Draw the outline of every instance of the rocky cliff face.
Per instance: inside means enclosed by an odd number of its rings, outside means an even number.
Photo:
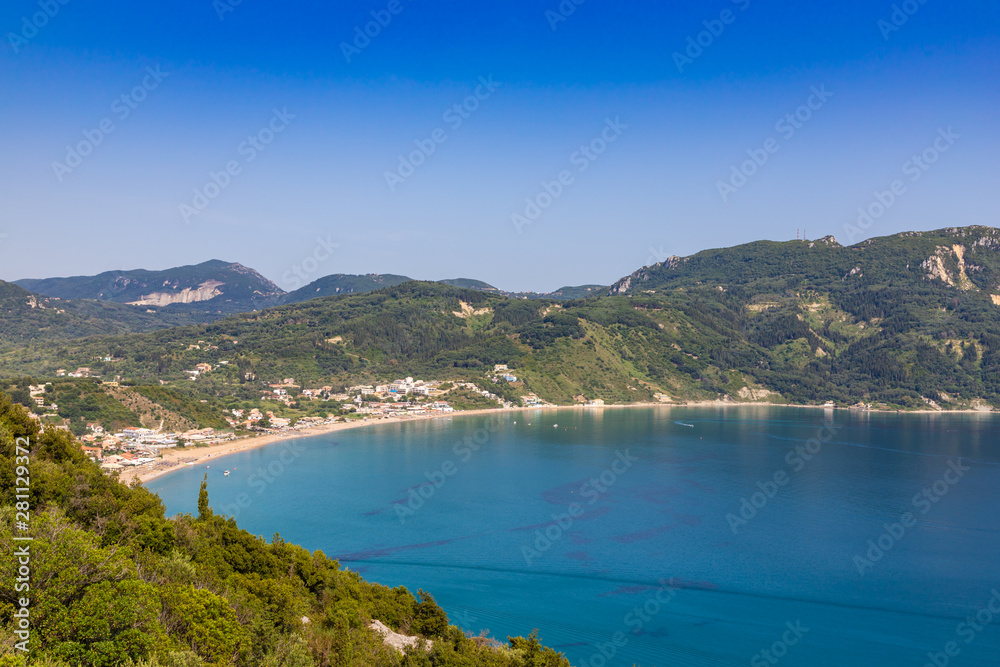
[[[210,300],[224,293],[219,289],[226,283],[215,280],[209,280],[202,283],[196,288],[186,288],[177,292],[157,292],[145,295],[140,299],[129,303],[129,305],[140,306],[152,306],[163,307],[173,304],[188,304]]]

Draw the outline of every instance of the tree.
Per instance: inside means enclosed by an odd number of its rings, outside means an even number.
[[[212,511],[209,505],[209,501],[207,487],[207,474],[206,472],[200,486],[198,501],[198,515],[200,520],[206,520],[212,516]]]
[[[204,659],[221,664],[230,664],[246,647],[248,633],[240,624],[237,614],[225,599],[206,590],[187,586],[172,586],[163,590],[161,597],[168,626],[178,638]]]
[[[416,607],[413,626],[415,631],[425,636],[436,637],[443,636],[448,627],[448,619],[446,614],[429,593],[419,589],[418,595],[420,600]]]
[[[538,638],[538,629],[532,631],[528,638],[518,637],[508,637],[511,648],[519,653],[521,657],[521,662],[524,667],[569,667],[570,664],[563,654],[543,646]]]

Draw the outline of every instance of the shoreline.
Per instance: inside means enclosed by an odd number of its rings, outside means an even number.
[[[163,451],[161,459],[150,468],[131,469],[120,472],[117,479],[124,484],[130,484],[134,481],[144,483],[176,471],[202,464],[209,460],[251,450],[284,441],[327,434],[339,431],[378,425],[398,424],[447,418],[544,410],[585,410],[641,408],[704,408],[708,407],[727,408],[792,408],[822,410],[838,410],[859,413],[938,414],[991,414],[991,411],[975,410],[855,410],[850,408],[792,404],[768,403],[742,403],[727,401],[699,401],[684,403],[651,403],[613,404],[598,406],[576,405],[548,405],[477,409],[438,414],[422,415],[390,419],[356,420],[278,433],[245,437],[206,447],[189,447]]]
[[[163,451],[160,460],[150,468],[123,470],[118,477],[120,482],[128,484],[135,480],[144,483],[148,481],[185,468],[201,464],[213,458],[220,458],[228,455],[251,450],[284,441],[315,436],[374,425],[395,424],[438,419],[459,415],[472,415],[498,412],[503,409],[482,409],[476,410],[388,419],[355,420],[322,425],[299,430],[244,437],[218,444],[201,447],[174,448]]]

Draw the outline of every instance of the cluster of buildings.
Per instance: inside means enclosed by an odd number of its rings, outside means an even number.
[[[444,383],[437,381],[430,381],[416,380],[410,376],[404,379],[397,379],[390,383],[375,385],[358,385],[347,388],[345,397],[349,399],[353,396],[358,403],[358,397],[371,396],[382,399],[398,399],[406,395],[421,396],[437,396],[445,394],[438,388]]]
[[[442,390],[443,381],[428,381],[407,377],[380,384],[352,386],[337,392],[330,386],[304,390],[292,377],[264,386],[262,399],[287,404],[301,400],[332,401],[340,404],[340,409],[352,412],[363,419],[405,418],[410,416],[453,413],[455,409],[443,398],[451,389],[451,383]],[[211,428],[176,433],[137,427],[127,427],[116,433],[106,433],[100,424],[88,424],[88,434],[83,437],[82,450],[106,470],[111,471],[155,462],[163,449],[185,444],[212,444],[236,438],[234,432],[218,432]],[[300,430],[344,420],[331,414],[324,417],[302,417],[294,419],[276,415],[274,411],[249,408],[229,410],[224,418],[232,429],[277,431]],[[454,382],[455,387],[467,390],[505,407],[513,407],[512,403],[473,382]],[[513,383],[519,380],[505,364],[496,364],[485,380]],[[216,364],[200,363],[184,373],[192,380],[230,363],[222,360]],[[57,406],[44,406],[45,386],[31,386],[31,395],[37,405],[55,410]],[[520,400],[527,406],[545,405],[544,401],[529,393]],[[68,377],[93,377],[89,368],[79,368]],[[218,349],[202,341],[188,349]],[[59,375],[66,375],[65,370],[60,370]]]
[[[150,456],[144,456],[129,452],[112,454],[103,457],[99,457],[100,449],[98,449],[98,461],[101,469],[107,472],[111,472],[120,471],[127,467],[134,467],[156,462],[156,457]],[[84,449],[85,453],[89,453],[85,447]]]
[[[164,433],[156,430],[138,427],[127,427],[116,433],[107,433],[100,424],[88,423],[88,434],[82,436],[82,449],[87,456],[99,463],[105,470],[117,470],[128,466],[144,464],[155,460],[162,449],[175,447],[181,442],[193,444],[202,443],[213,444],[234,438],[233,433],[217,432],[213,428],[195,429],[180,433]],[[105,464],[113,464],[118,467],[106,467]]]
[[[57,369],[56,372],[57,377],[83,378],[92,377],[97,377],[99,376],[88,367],[81,367],[76,370],[68,372],[66,369]]]
[[[58,405],[54,403],[46,406],[45,401],[46,385],[29,385],[29,394],[32,400],[35,404],[37,408],[45,409],[54,411],[58,411]]]
[[[262,400],[274,400],[288,405],[295,400],[295,394],[299,393],[304,397],[311,399],[327,396],[332,392],[332,387],[327,386],[317,390],[309,389],[298,392],[300,385],[295,382],[294,378],[285,378],[279,383],[270,384],[268,389],[263,391]]]
[[[499,405],[506,408],[513,407],[513,404],[509,402],[489,391],[481,388],[474,383],[464,382],[456,385],[461,388],[467,389],[472,392],[476,393],[489,400],[493,400]]]
[[[546,404],[538,397],[533,393],[529,393],[521,397],[522,405],[529,406],[540,406]]]
[[[511,383],[517,382],[518,378],[509,371],[508,365],[504,364],[498,364],[494,366],[494,374],[491,379],[493,383],[497,383],[502,380]]]
[[[439,388],[444,383],[440,381],[426,381],[408,377],[381,384],[349,386],[343,392],[335,392],[332,386],[299,390],[300,385],[292,378],[285,378],[279,383],[270,384],[263,393],[262,400],[272,400],[287,404],[303,399],[330,401],[341,403],[341,409],[369,418],[382,418],[453,412],[453,408],[444,400],[417,401],[424,398],[440,398],[447,392]],[[228,419],[231,425],[250,428],[263,419],[264,415],[255,409],[251,411],[235,410],[231,411],[235,419]],[[322,423],[333,423],[339,419],[331,415],[324,419],[317,417],[299,418],[293,428],[305,428]],[[273,412],[266,412],[270,427],[278,430],[290,427],[289,420],[273,416]]]
[[[292,427],[292,419],[276,416],[273,411],[262,412],[256,408],[247,410],[243,409],[230,409],[231,416],[226,415],[226,420],[233,428],[243,428],[247,430],[260,429],[261,423],[266,421],[267,428],[271,430],[285,430],[291,428],[305,428],[326,423],[333,423],[338,419],[334,416],[329,414],[326,418],[318,417],[302,417],[297,419],[294,427]]]
[[[371,385],[357,385],[346,388],[343,392],[335,392],[332,386],[326,386],[315,389],[301,389],[293,378],[285,378],[279,383],[269,384],[267,389],[263,390],[262,400],[272,400],[288,404],[299,399],[322,400],[359,405],[365,401],[398,401],[407,396],[416,397],[439,397],[447,393],[438,388],[444,383],[437,381],[423,381],[408,377],[395,380],[390,383]]]
[[[184,374],[188,375],[189,379],[193,381],[199,377],[200,375],[208,373],[219,368],[219,367],[228,365],[230,361],[220,361],[216,366],[212,366],[212,364],[206,363],[198,363],[193,370],[184,371]],[[191,346],[196,348],[199,346],[195,345]]]
[[[357,414],[368,415],[378,417],[397,417],[430,414],[435,413],[449,413],[455,411],[446,401],[435,401],[427,403],[418,403],[407,401],[396,401],[394,402],[366,402],[359,405],[354,409]]]
[[[249,430],[258,424],[264,417],[263,413],[258,408],[254,408],[250,410],[236,409],[229,410],[232,416],[226,416],[225,418],[229,425],[235,428],[241,427]]]

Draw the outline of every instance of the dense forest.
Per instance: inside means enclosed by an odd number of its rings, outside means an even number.
[[[9,378],[25,375],[50,379],[58,368],[90,367],[99,377],[142,385],[178,406],[259,399],[264,385],[289,377],[310,388],[376,382],[407,376],[488,383],[494,364],[507,364],[518,382],[490,385],[510,401],[531,392],[550,402],[565,404],[585,398],[617,402],[715,400],[853,404],[862,403],[884,408],[963,409],[1000,406],[1000,231],[982,226],[889,236],[844,248],[831,237],[811,242],[759,242],[666,261],[634,272],[600,296],[571,300],[519,299],[485,291],[412,281],[368,293],[326,297],[201,324],[143,333],[42,341],[0,348],[0,374]],[[186,373],[202,362],[214,368],[192,380]]]
[[[6,556],[0,567],[0,665],[67,667],[245,665],[276,667],[346,666],[569,667],[563,655],[542,646],[534,634],[500,643],[486,638],[471,638],[451,624],[430,593],[370,584],[323,554],[286,543],[277,533],[269,542],[239,529],[234,520],[212,512],[207,484],[202,483],[197,514],[165,518],[161,499],[140,486],[127,487],[99,472],[66,431],[40,431],[22,408],[0,393],[0,547]],[[376,619],[395,631],[427,641],[403,654],[388,646],[368,625]],[[28,599],[30,659],[14,646],[23,639],[15,634],[23,598]],[[15,553],[29,544],[30,589],[23,586]],[[34,538],[30,543],[14,539],[25,534]]]

